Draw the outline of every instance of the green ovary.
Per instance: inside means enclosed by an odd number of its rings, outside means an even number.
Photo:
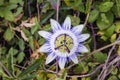
[[[56,38],[55,45],[55,50],[56,50],[60,51],[58,52],[67,53],[65,52],[70,53],[71,50],[73,46],[73,39],[69,36],[67,34],[63,34],[61,35]]]

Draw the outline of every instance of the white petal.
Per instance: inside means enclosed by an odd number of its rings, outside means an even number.
[[[84,45],[80,44],[78,47],[78,52],[88,52],[88,50]]]
[[[51,37],[52,33],[45,31],[40,31],[38,32],[39,34],[40,35],[46,39],[49,39]]]
[[[56,31],[61,29],[61,28],[60,24],[56,21],[52,19],[50,19],[50,21],[53,32],[57,32]]]
[[[77,54],[74,54],[68,57],[76,64],[78,63],[78,59],[76,55]]]
[[[56,53],[50,53],[47,58],[46,60],[46,64],[48,64],[54,60],[54,59],[58,56],[54,54]]]
[[[58,61],[60,69],[63,69],[67,60],[67,59],[63,57],[62,59],[60,56],[59,61],[59,63]]]
[[[66,17],[66,18],[63,24],[63,29],[69,30],[71,27],[71,21],[70,17]]]
[[[81,33],[84,27],[84,25],[78,25],[74,27],[73,27],[72,31],[77,34]]]
[[[50,52],[51,48],[50,49],[50,44],[46,43],[40,47],[39,50],[41,52]]]
[[[78,42],[82,42],[89,38],[90,36],[90,34],[80,34],[82,35],[78,36]]]

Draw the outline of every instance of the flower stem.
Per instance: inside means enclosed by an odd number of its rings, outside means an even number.
[[[59,10],[60,0],[57,0],[57,4],[56,15],[56,20],[58,21],[59,14]]]

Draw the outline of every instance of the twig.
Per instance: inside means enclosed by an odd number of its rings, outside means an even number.
[[[94,74],[105,65],[103,64],[102,64],[96,68],[92,73],[84,75],[71,75],[73,76],[67,75],[67,77],[85,77],[90,76]],[[119,41],[115,41],[115,42],[105,46],[94,51],[90,54],[86,56],[88,57],[92,55],[97,52],[101,51],[112,46],[116,44],[119,44],[120,43],[120,39]],[[53,73],[53,74],[62,75],[62,74],[55,71],[53,71],[45,68],[44,67],[45,71]],[[109,68],[111,65],[120,60],[120,58],[115,58],[109,65],[107,68]],[[75,64],[71,65],[66,69],[69,69],[75,65]],[[83,57],[80,61],[84,60],[86,57]]]
[[[103,64],[102,64],[98,66],[92,73],[83,75],[71,75],[73,76],[69,75],[66,75],[66,77],[86,77],[90,76],[94,74],[103,67]],[[58,73],[54,71],[47,69],[44,67],[45,71],[55,74],[57,74],[61,76],[63,74],[59,73]]]
[[[37,6],[36,4],[38,16],[38,21],[40,21],[39,17],[40,19],[40,13],[38,0],[37,1]]]
[[[107,72],[107,68],[106,68],[108,64],[109,59],[112,53],[115,48],[116,44],[114,44],[112,48],[110,50],[108,54],[108,56],[103,68],[103,69],[98,77],[99,80],[104,80]],[[120,34],[118,38],[116,41],[118,41],[120,38]]]
[[[4,70],[8,75],[8,76],[12,77],[12,76],[5,66],[4,66],[2,62],[0,60],[0,64]]]
[[[105,64],[106,63],[99,65],[93,72],[88,74],[82,75],[66,75],[66,77],[86,77],[91,76],[98,72]],[[111,61],[107,67],[107,68],[111,68],[109,67],[114,64],[119,61],[120,61],[120,57],[119,56],[117,57],[113,60]],[[55,74],[58,74],[59,76],[63,75],[60,73],[56,73],[58,72],[47,69],[44,67],[45,71],[48,72]]]
[[[85,27],[87,24],[87,22],[89,17],[89,13],[88,13],[85,20],[84,25]]]
[[[102,68],[104,64],[102,64],[98,66],[92,73],[83,75],[72,75],[74,76],[67,75],[67,77],[86,77],[94,75],[94,74]]]
[[[15,64],[13,65],[22,69],[27,69],[25,67]]]
[[[115,66],[113,66],[113,68],[107,72],[106,76],[108,76],[119,64],[120,66],[120,62],[117,62]]]
[[[92,0],[90,2],[90,7],[85,20],[84,25],[85,27],[87,24],[90,13],[91,8]]]
[[[105,77],[110,74],[110,73],[113,69],[112,70],[108,70],[111,66],[115,64],[119,61],[120,61],[120,56],[117,57],[108,64],[107,65],[107,66],[105,70],[106,74],[104,72],[101,77],[102,78],[98,78],[98,80],[105,80]],[[117,65],[114,66],[114,67],[115,68]]]
[[[56,20],[58,21],[59,14],[59,10],[60,0],[57,0],[57,4],[56,15]]]
[[[94,29],[92,23],[91,25],[91,29],[93,37],[94,46],[94,50],[96,50],[96,37]]]

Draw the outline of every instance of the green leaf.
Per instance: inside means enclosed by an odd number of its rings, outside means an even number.
[[[0,47],[0,55],[2,54],[6,55],[5,54],[7,50],[7,48],[5,47]]]
[[[62,72],[61,79],[65,80],[65,79],[67,75],[67,71],[65,70]]]
[[[14,39],[14,32],[11,32],[13,31],[9,28],[7,28],[7,30],[5,32],[3,36],[6,41],[8,41],[12,40],[13,37]]]
[[[43,0],[38,0],[38,2],[39,4],[43,2]]]
[[[91,11],[90,14],[89,19],[88,17],[88,22],[92,23],[97,19],[99,15],[99,11],[95,9]]]
[[[85,6],[83,4],[82,0],[74,0],[74,3],[72,1],[70,2],[74,4],[72,4],[71,3],[71,8],[72,6],[74,10],[77,10],[81,12],[85,12]],[[80,6],[80,7],[79,8],[79,6]]]
[[[115,32],[120,33],[120,21],[118,22],[116,22],[115,25]]]
[[[109,23],[109,22],[105,14],[103,13],[101,13],[101,17],[103,22],[108,23]]]
[[[101,3],[101,1],[96,0],[95,2],[94,0],[93,7],[98,10],[99,10],[99,7]]]
[[[13,49],[13,56],[17,54],[18,52],[18,50],[14,48]]]
[[[48,12],[48,14],[45,14],[47,15],[42,18],[44,19],[41,19],[40,24],[42,24],[46,23],[46,22],[50,17],[54,15],[55,11],[50,11],[52,12]]]
[[[79,24],[80,22],[80,18],[78,17],[70,16],[71,20],[71,24],[74,26],[80,25]]]
[[[45,39],[41,37],[38,41],[39,45],[43,45],[43,44],[45,41]]]
[[[6,10],[6,9],[2,11],[4,15],[4,17],[5,19],[10,21],[14,21],[14,17],[13,13],[9,10]]]
[[[38,30],[40,26],[39,27],[39,23],[36,17],[35,19],[35,27],[34,25],[31,29],[31,33],[33,34]]]
[[[22,80],[33,80],[36,77],[37,74],[31,74],[31,75],[26,76],[22,78]],[[20,79],[21,79],[21,78]]]
[[[44,57],[40,57],[40,58],[36,60],[33,64],[27,67],[27,69],[22,72],[21,71],[21,75],[20,73],[18,77],[22,77],[27,75],[28,74],[32,72],[36,69],[42,64],[43,58]]]
[[[87,67],[86,62],[80,62],[76,68],[75,67],[75,72],[78,74],[84,73],[83,74],[87,72],[88,70],[88,65]]]
[[[98,52],[93,55],[95,59],[95,61],[100,63],[104,63],[107,58],[107,54],[100,52]]]
[[[90,77],[84,77],[80,80],[91,80]]]
[[[30,37],[31,35],[30,31],[24,27],[22,27],[23,32],[24,32],[27,37]]]
[[[4,8],[0,7],[0,16],[4,18],[9,21],[13,21],[14,20],[14,16],[12,12],[7,8]]]
[[[101,40],[102,38],[105,42],[107,39],[107,38],[104,34],[102,37],[101,35]]]
[[[102,12],[108,12],[113,6],[113,2],[104,2],[99,5],[99,10]]]
[[[66,5],[74,9],[75,10],[77,10],[81,12],[85,12],[85,8],[82,2],[82,0],[65,0],[63,1],[67,4]],[[80,6],[80,7],[79,8],[79,6]]]
[[[112,70],[111,74],[116,75],[118,72],[118,68],[114,68],[116,69]]]
[[[114,25],[113,25],[107,29],[105,33],[106,38],[107,37],[111,37],[114,32],[116,26]]]
[[[19,0],[9,0],[10,3],[17,4]]]
[[[115,5],[117,9],[113,9],[117,11],[114,12],[116,12],[119,17],[120,17],[120,0],[114,0],[116,1],[116,5]]]
[[[25,44],[23,40],[24,39],[19,39],[18,44],[18,45],[21,51],[22,49],[22,52],[25,48]]]
[[[0,0],[0,6],[4,4],[4,0]]]
[[[13,21],[14,19],[14,15],[13,14],[8,8],[4,7],[0,7],[0,16],[4,18],[9,21]]]
[[[120,80],[120,74],[119,72],[118,77]]]
[[[18,5],[16,4],[8,4],[5,8],[8,10],[12,10],[16,8],[17,8]]]
[[[46,13],[50,8],[50,3],[48,3],[44,4],[44,6],[42,8],[41,12]]]
[[[20,64],[23,60],[25,56],[25,53],[24,52],[20,52],[17,57],[18,64],[19,62]]]
[[[50,24],[46,24],[48,25],[43,26],[43,30],[48,31],[52,30],[51,29],[51,25]]]
[[[90,5],[91,7],[91,0],[87,0],[86,5],[86,9],[85,13],[89,13],[91,8]]]
[[[29,41],[29,45],[33,51],[35,46],[34,45],[34,40],[32,36],[30,38],[29,36],[29,40],[28,43]]]
[[[111,76],[106,80],[120,80],[115,76]]]
[[[16,13],[15,11],[14,16],[17,16],[23,11],[23,7],[18,7]]]
[[[14,75],[14,71],[13,60],[14,49],[12,48],[10,48],[8,54],[8,69],[11,74]]]
[[[112,42],[116,41],[117,35],[118,34],[113,34],[111,37],[110,41]]]
[[[114,17],[112,13],[110,12],[106,13],[107,14],[103,13],[102,13],[100,17],[98,17],[97,21],[97,25],[100,30],[103,30],[109,27],[113,22]]]

